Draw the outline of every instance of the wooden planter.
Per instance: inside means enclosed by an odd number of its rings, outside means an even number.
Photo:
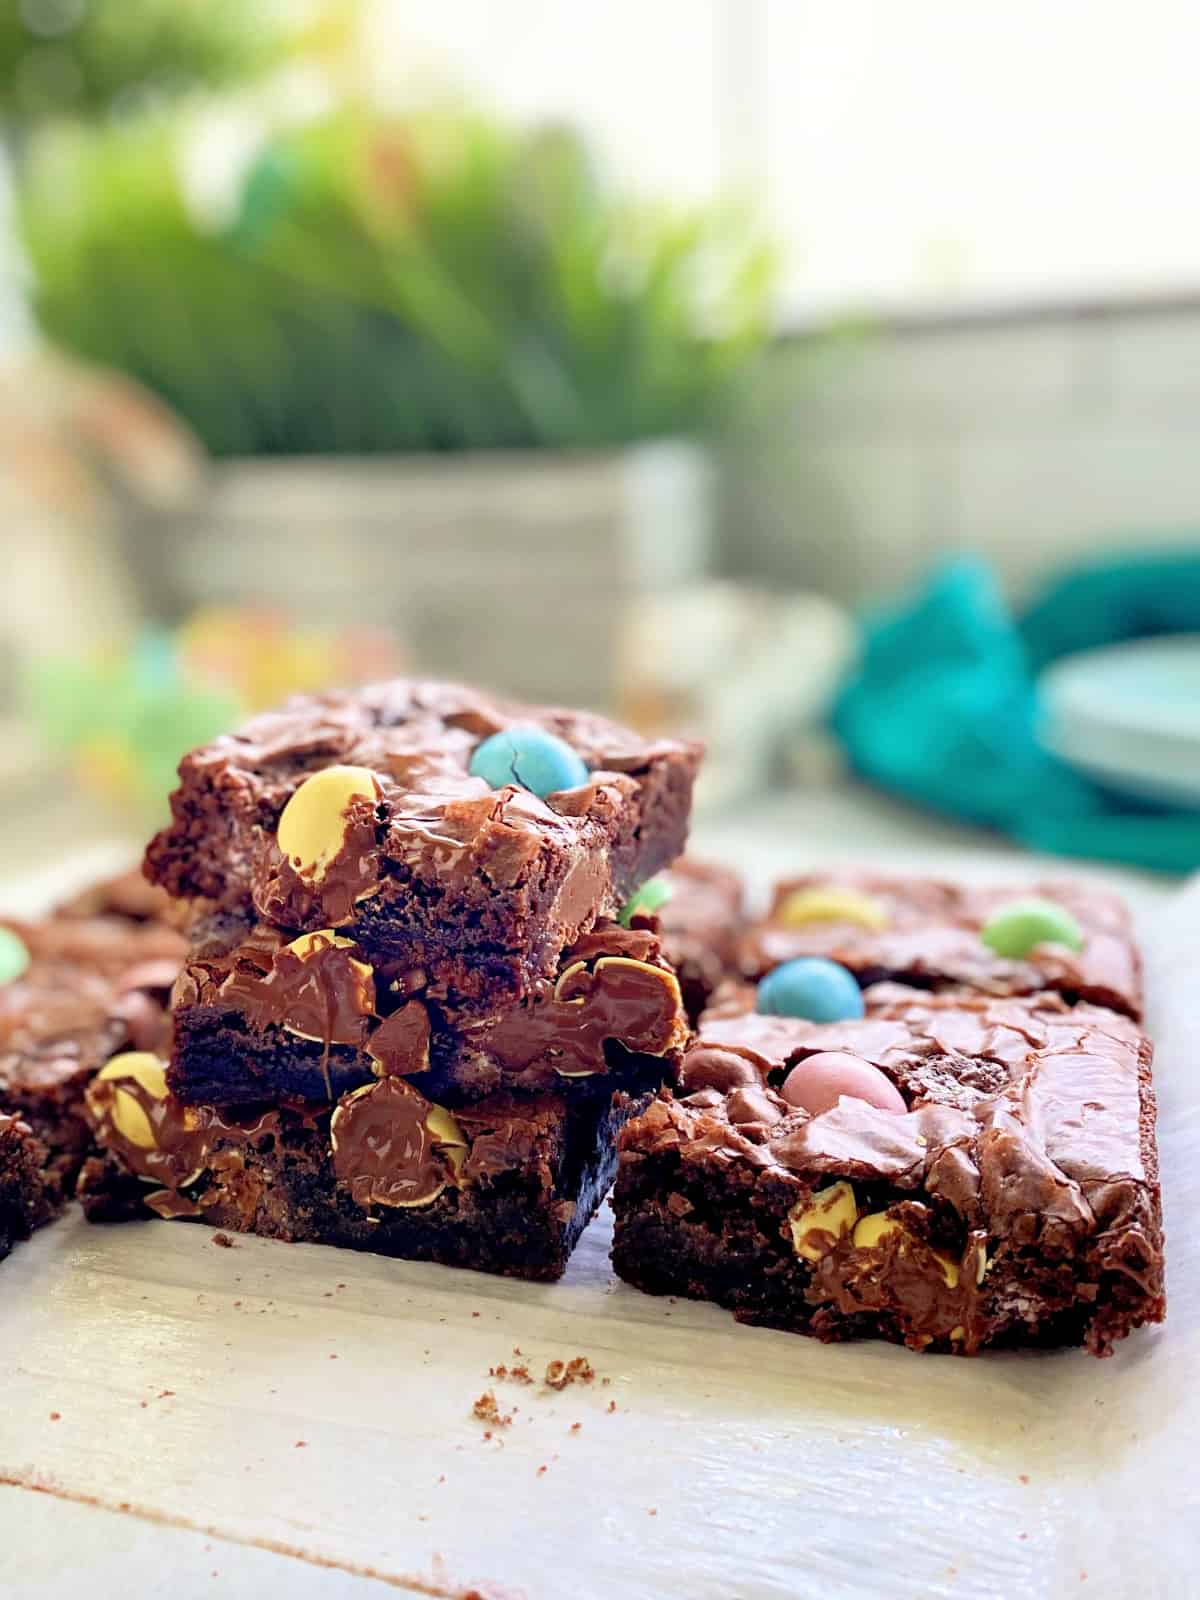
[[[710,564],[712,518],[709,463],[701,448],[669,440],[596,455],[535,452],[384,458],[249,459],[217,464],[199,516],[156,530],[140,564],[158,607],[180,615],[199,605],[265,600],[311,622],[352,623],[357,620],[396,628],[420,671],[480,681],[529,697],[605,707],[613,700],[621,635],[632,600],[702,577]]]

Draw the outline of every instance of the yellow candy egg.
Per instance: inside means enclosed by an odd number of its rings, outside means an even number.
[[[888,913],[878,900],[852,889],[814,886],[795,890],[782,901],[774,914],[774,921],[791,929],[814,924],[850,924],[874,931],[885,929],[889,921]]]

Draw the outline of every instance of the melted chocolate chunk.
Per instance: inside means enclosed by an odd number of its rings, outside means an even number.
[[[449,1184],[456,1184],[466,1146],[452,1120],[443,1111],[440,1127],[432,1118],[437,1109],[412,1086],[400,1078],[388,1077],[345,1096],[332,1114],[331,1133],[336,1175],[359,1206],[415,1207],[431,1203]]]
[[[221,997],[240,1010],[253,1027],[275,1026],[324,1044],[363,1044],[375,1013],[375,995],[372,971],[356,956],[354,946],[329,931],[317,931],[306,938],[274,946],[269,936],[250,941],[240,950],[219,990]]]

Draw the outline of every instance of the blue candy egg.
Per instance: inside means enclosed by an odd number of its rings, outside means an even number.
[[[580,756],[565,742],[540,728],[515,725],[485,739],[473,752],[469,767],[471,775],[481,778],[494,789],[516,784],[544,799],[549,794],[578,786],[586,782],[590,771]]]
[[[787,961],[768,974],[758,986],[756,1008],[760,1014],[797,1017],[820,1023],[857,1019],[864,1016],[864,1004],[861,991],[853,975],[844,967],[825,958],[805,957]]]

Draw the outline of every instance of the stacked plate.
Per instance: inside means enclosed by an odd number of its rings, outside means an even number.
[[[1043,706],[1040,741],[1062,760],[1113,789],[1143,799],[1189,808],[1200,806],[1200,635],[1180,635],[1150,640],[1140,640],[1073,655],[1047,668],[1038,681]]]

